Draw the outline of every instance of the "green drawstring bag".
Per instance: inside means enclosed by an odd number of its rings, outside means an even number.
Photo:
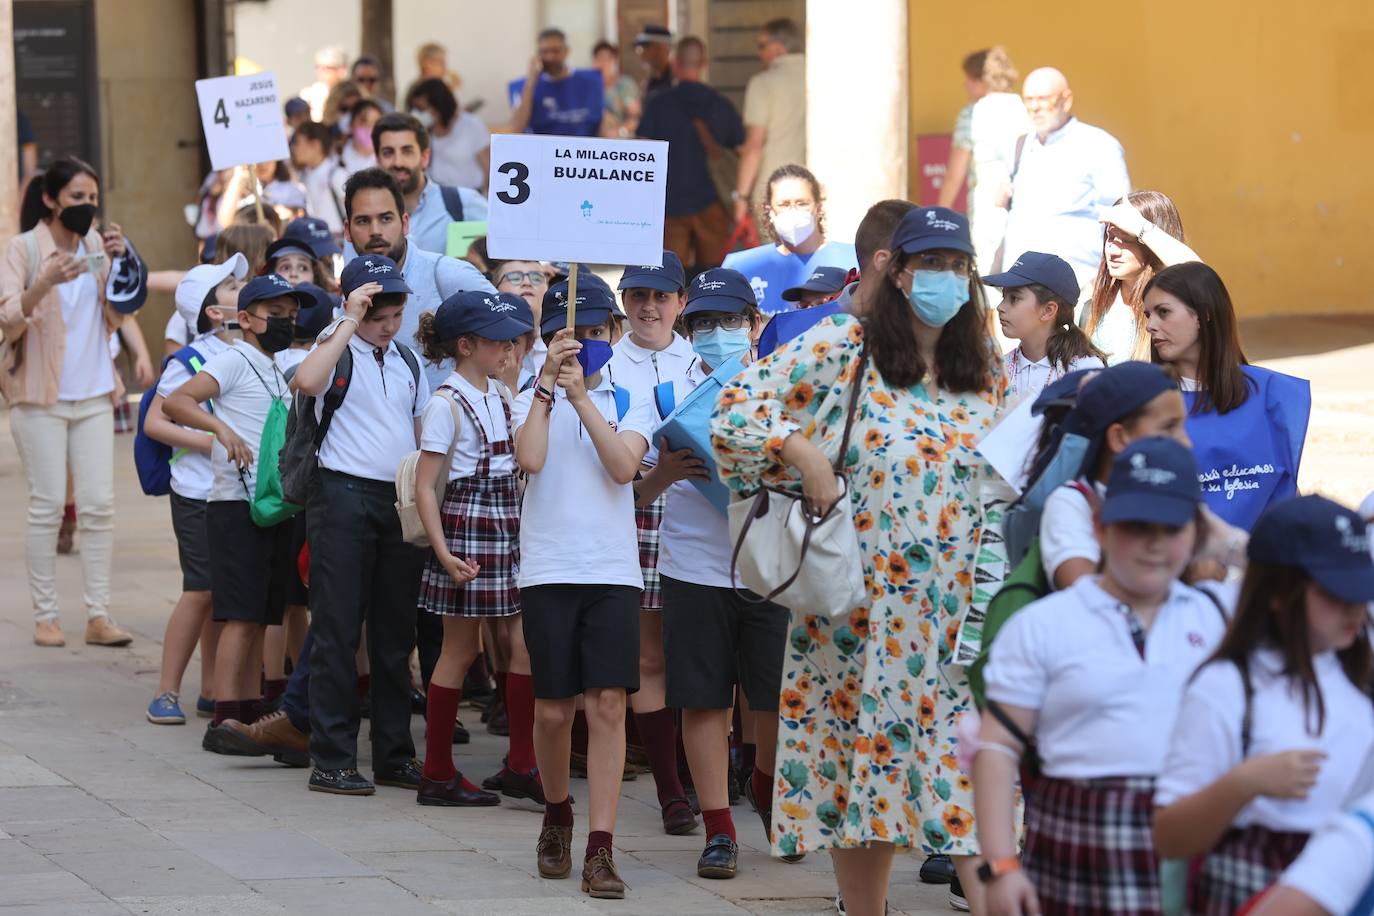
[[[286,499],[282,485],[279,462],[279,454],[285,442],[287,420],[289,411],[283,398],[274,398],[265,420],[259,446],[255,490],[250,505],[251,520],[260,527],[272,527],[298,514],[303,507]]]
[[[258,527],[269,528],[287,520],[302,511],[303,506],[286,499],[282,485],[280,467],[280,453],[285,443],[288,412],[283,389],[273,392],[245,354],[240,353],[273,402],[267,412],[260,437],[254,491],[249,497],[251,519]],[[244,476],[240,471],[241,482]]]

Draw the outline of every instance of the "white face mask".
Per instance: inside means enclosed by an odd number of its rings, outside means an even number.
[[[427,130],[431,129],[434,123],[434,116],[432,112],[428,110],[423,110],[411,109],[410,114],[418,120]]]
[[[815,232],[815,217],[809,210],[797,209],[787,209],[777,212],[772,219],[772,225],[779,238],[793,248],[804,244]]]

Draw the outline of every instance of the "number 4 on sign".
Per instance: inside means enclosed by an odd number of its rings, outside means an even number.
[[[226,130],[229,126],[229,118],[226,111],[224,99],[220,98],[217,102],[212,119],[214,123],[222,125]]]

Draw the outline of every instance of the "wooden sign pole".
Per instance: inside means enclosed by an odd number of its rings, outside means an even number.
[[[252,175],[255,189],[255,204],[257,220],[259,225],[267,225],[265,218],[264,209],[262,201],[263,193],[263,187],[256,173],[255,165],[249,164],[247,167]]]
[[[575,261],[569,264],[568,295],[567,328],[575,329],[578,275],[578,265]]]

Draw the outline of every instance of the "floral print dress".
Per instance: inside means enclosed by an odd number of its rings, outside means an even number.
[[[977,854],[971,785],[955,759],[957,718],[974,707],[963,667],[952,663],[962,631],[976,633],[988,595],[975,586],[976,567],[989,551],[991,517],[987,508],[994,472],[976,451],[976,442],[992,426],[1005,397],[1006,379],[990,356],[991,390],[958,394],[940,390],[932,401],[925,386],[891,388],[869,361],[845,465],[869,598],[865,605],[826,618],[793,612],[786,650],[773,804],[773,854],[780,855],[884,841],[933,853]],[[748,369],[724,390],[712,421],[712,439],[721,480],[738,494],[749,494],[765,483],[799,485],[799,479],[780,459],[782,442],[800,431],[833,460],[842,437],[848,397],[863,346],[863,329],[855,317],[832,316]]]

